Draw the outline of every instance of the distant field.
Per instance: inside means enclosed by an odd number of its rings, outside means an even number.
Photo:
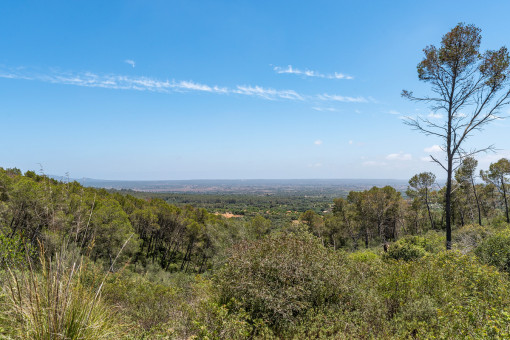
[[[206,209],[210,212],[236,218],[249,217],[261,215],[274,221],[290,221],[298,219],[301,214],[308,210],[312,210],[319,214],[324,214],[330,210],[334,199],[340,197],[346,197],[350,191],[361,191],[369,189],[374,186],[380,187],[389,185],[404,193],[407,187],[407,181],[403,180],[368,179],[334,179],[322,180],[316,179],[294,180],[197,180],[175,181],[115,181],[84,179],[79,182],[86,186],[106,188],[145,199],[160,198],[171,204],[178,206],[190,205]]]

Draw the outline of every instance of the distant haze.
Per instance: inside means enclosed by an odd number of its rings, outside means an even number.
[[[407,187],[407,181],[398,179],[252,179],[240,180],[236,179],[186,180],[129,181],[121,180],[106,180],[85,178],[75,180],[85,186],[121,190],[128,190],[152,192],[208,193],[260,194],[294,194],[299,193],[304,194],[311,193],[328,195],[342,193],[354,190],[365,190],[375,186],[382,187],[388,185],[395,187],[398,191],[404,191]],[[51,176],[60,180],[65,180],[63,177],[55,176]]]

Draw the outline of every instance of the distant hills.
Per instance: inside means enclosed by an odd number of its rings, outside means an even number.
[[[364,190],[376,186],[381,187],[389,185],[400,191],[405,191],[407,187],[407,180],[389,179],[251,179],[241,180],[237,179],[229,180],[219,179],[203,180],[148,180],[144,181],[130,180],[108,180],[85,178],[75,180],[85,186],[110,189],[155,192],[198,193],[204,193],[257,194],[313,194],[336,195],[340,193],[344,194],[352,190]],[[51,176],[62,181],[64,179],[60,176]]]

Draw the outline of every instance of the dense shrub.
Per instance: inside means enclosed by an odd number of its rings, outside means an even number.
[[[121,311],[129,323],[133,323],[145,333],[150,333],[156,331],[162,325],[167,324],[170,320],[179,316],[175,308],[181,303],[177,289],[171,286],[156,283],[149,280],[144,276],[135,274],[126,270],[111,276],[105,283],[104,290],[104,298],[106,302],[114,306]]]
[[[351,253],[348,254],[347,257],[354,262],[359,263],[371,263],[380,259],[379,255],[371,251],[367,250],[362,250]]]
[[[22,238],[18,234],[14,234],[12,237],[8,237],[8,236],[1,232],[0,233],[0,267],[5,267],[6,265],[12,267],[17,267],[21,265],[26,265],[27,259],[31,258],[36,257],[36,252],[31,244],[24,243]]]
[[[318,239],[308,234],[293,235],[288,234],[269,238],[254,242],[243,242],[234,247],[227,264],[219,273],[217,277],[222,302],[227,303],[233,299],[240,302],[241,306],[251,315],[252,319],[261,319],[278,327],[294,322],[296,317],[305,313],[312,308],[338,303],[343,292],[346,270],[344,257],[338,253],[324,247]]]
[[[479,257],[482,262],[488,264],[492,265],[496,267],[502,271],[510,272],[510,229],[506,229],[486,238],[475,250],[475,254]]]
[[[474,224],[466,225],[455,231],[454,230],[453,237],[454,247],[460,251],[464,254],[468,253],[475,249],[482,241],[492,233],[491,229],[487,227]]]
[[[394,263],[376,282],[378,291],[385,299],[387,318],[392,319],[393,332],[403,338],[411,335],[420,338],[487,338],[489,334],[496,338],[507,338],[510,334],[510,320],[507,313],[510,307],[510,300],[508,295],[509,283],[505,277],[492,268],[481,265],[474,257],[466,256],[454,251],[425,256],[417,261]]]
[[[185,328],[186,333],[192,334],[200,339],[215,339],[219,340],[224,339],[247,339],[254,332],[254,328],[247,313],[243,310],[233,301],[228,305],[222,305],[217,303],[211,299],[206,299],[198,302],[193,308],[185,308],[187,311],[188,322]]]
[[[408,261],[420,258],[424,256],[428,253],[433,253],[438,252],[441,245],[441,243],[436,232],[430,231],[424,236],[413,236],[409,235],[402,238],[391,245],[386,256],[396,260],[403,260]]]
[[[506,220],[506,216],[505,218],[504,214],[501,213],[495,217],[492,220],[491,218],[490,224],[492,228],[500,230],[506,229],[510,227],[510,225]]]

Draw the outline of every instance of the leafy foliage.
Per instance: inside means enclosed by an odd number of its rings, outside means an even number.
[[[475,250],[475,254],[480,258],[482,262],[496,267],[500,270],[510,273],[510,229],[506,229],[488,237],[484,239],[481,243]]]
[[[439,235],[434,231],[428,233],[427,237],[411,235],[406,236],[400,239],[391,245],[387,253],[387,257],[391,259],[408,261],[418,259],[429,253],[437,253],[441,247],[441,243]]]
[[[322,246],[317,240],[308,235],[289,235],[268,238],[254,242],[244,242],[235,246],[228,262],[218,275],[218,282],[222,299],[225,304],[232,299],[238,300],[254,319],[261,318],[266,322],[281,326],[295,321],[296,316],[300,315],[312,308],[339,302],[343,293],[342,284],[342,277],[345,270],[342,256]]]

